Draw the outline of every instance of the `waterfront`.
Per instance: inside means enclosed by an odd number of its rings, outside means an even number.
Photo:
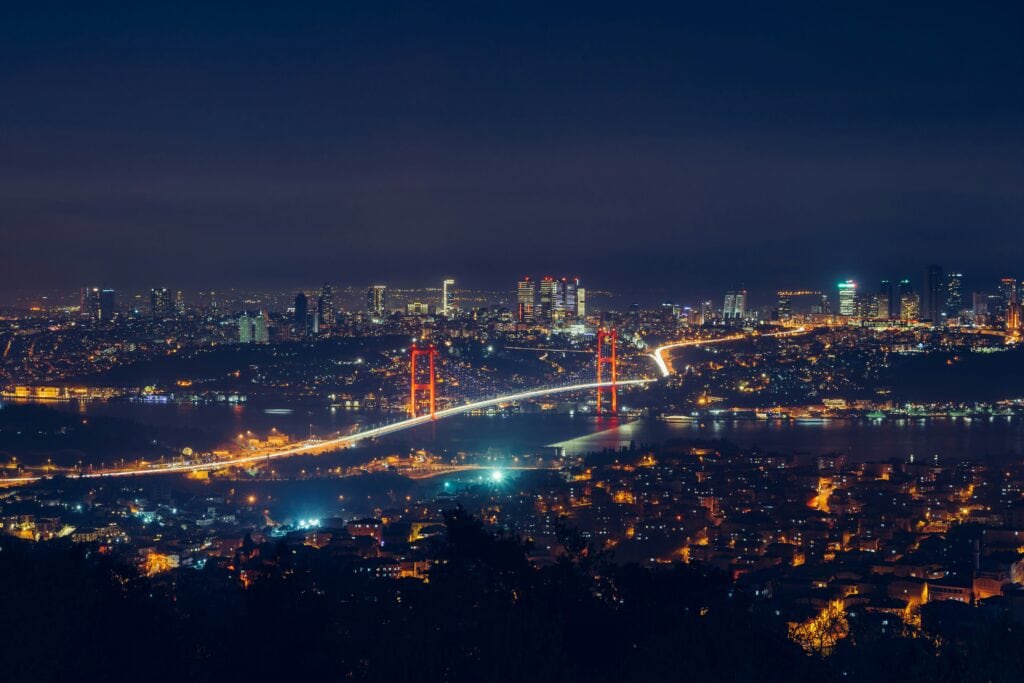
[[[1004,459],[1007,455],[1024,453],[1024,420],[1003,418],[981,419],[943,418],[896,420],[837,419],[820,421],[744,420],[675,423],[646,419],[620,423],[578,414],[525,414],[506,416],[457,416],[386,438],[383,443],[396,449],[418,448],[451,453],[461,451],[512,455],[538,451],[555,444],[571,455],[636,444],[661,443],[671,439],[723,439],[744,448],[756,447],[770,451],[812,454],[843,453],[855,460],[919,457]],[[283,406],[162,404],[115,401],[105,402],[48,404],[53,408],[78,415],[114,417],[154,427],[169,438],[183,424],[207,442],[202,444],[180,444],[207,447],[228,443],[247,431],[262,435],[275,428],[299,440],[311,434],[325,436],[393,419],[397,415],[365,414],[310,405]]]

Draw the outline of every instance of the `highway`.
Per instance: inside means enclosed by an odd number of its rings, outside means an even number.
[[[710,345],[755,338],[759,336],[764,337],[775,337],[798,336],[808,332],[807,328],[799,327],[794,329],[756,335],[738,334],[712,339],[696,339],[673,342],[657,347],[651,355],[663,377],[668,377],[671,373],[671,367],[664,354],[668,351],[678,348]]]
[[[363,440],[376,438],[431,422],[431,416],[423,415],[333,439],[307,441],[277,450],[207,462],[197,462],[173,463],[165,465],[108,470],[81,474],[76,477],[85,479],[125,477],[194,472],[240,466],[299,455],[327,452],[351,446]],[[538,389],[510,394],[453,407],[435,412],[435,419],[441,419],[501,404],[557,394],[591,390],[602,387],[642,385],[656,380],[650,379],[636,379],[615,382],[587,383]],[[46,478],[41,476],[28,476],[11,478],[0,478],[0,486],[31,483]]]

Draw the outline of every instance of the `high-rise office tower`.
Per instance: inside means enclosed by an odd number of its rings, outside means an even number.
[[[175,295],[174,308],[175,314],[180,317],[185,315],[187,311],[187,308],[182,290],[178,290]]]
[[[697,320],[697,325],[704,325],[709,323],[714,319],[713,304],[711,300],[705,300],[700,304]]]
[[[955,272],[946,273],[944,309],[948,320],[957,320],[964,307],[962,288],[962,282],[963,274]]]
[[[101,289],[97,287],[83,287],[81,291],[81,301],[80,306],[81,314],[90,320],[96,322],[103,320],[111,320],[113,312],[113,290]],[[104,299],[106,298],[109,305],[104,306]]]
[[[895,294],[895,289],[894,284],[891,280],[885,279],[880,282],[879,291],[879,303],[878,318],[884,317],[891,318],[896,317],[898,310],[898,300]]]
[[[154,320],[166,320],[174,317],[174,307],[169,290],[166,288],[152,288],[150,297],[151,309],[151,315]]]
[[[920,317],[920,299],[918,294],[914,292],[908,292],[901,295],[901,306],[900,319],[906,322],[912,322],[917,321]]]
[[[546,276],[540,281],[539,294],[539,319],[544,322],[549,323],[553,321],[557,317],[556,313],[559,309],[562,300],[561,289],[561,282],[550,276]]]
[[[723,307],[723,319],[734,319],[738,320],[746,318],[746,304],[747,294],[746,290],[739,290],[735,291],[730,291],[726,293]]]
[[[294,301],[294,306],[292,330],[293,334],[297,336],[303,336],[307,333],[308,319],[308,300],[305,292],[298,292]]]
[[[847,280],[838,284],[839,315],[852,317],[856,314],[857,288],[856,283],[852,280]]]
[[[336,316],[333,294],[333,286],[329,283],[325,283],[322,287],[317,303],[318,325],[320,331],[334,327]]]
[[[386,285],[380,284],[374,284],[367,290],[367,311],[373,318],[382,318],[386,315],[387,307],[387,289]]]
[[[115,290],[108,288],[103,288],[99,293],[98,319],[107,322],[112,321],[115,315],[116,299],[116,295]]]
[[[788,291],[781,291],[777,293],[778,298],[776,308],[776,316],[778,320],[783,321],[791,320],[792,314],[792,307],[791,296]]]
[[[98,321],[99,303],[99,289],[95,287],[82,287],[80,295],[80,314],[92,321]]]
[[[579,283],[579,278],[562,278],[560,285],[560,299],[556,308],[556,317],[560,314],[561,318],[570,319],[576,317],[577,299],[577,291]]]
[[[945,311],[946,293],[946,286],[944,273],[942,267],[932,263],[926,268],[925,307],[925,319],[937,324],[942,322]]]
[[[918,320],[920,316],[920,298],[913,290],[912,284],[909,279],[902,279],[899,284],[900,310],[899,316],[902,321],[911,322]]]
[[[256,343],[269,343],[269,331],[267,315],[266,311],[259,311],[253,320],[253,341]]]
[[[253,342],[253,324],[251,319],[246,312],[243,312],[239,318],[238,321],[239,343],[245,344]]]
[[[1004,277],[1000,279],[999,290],[998,307],[995,312],[998,322],[1006,323],[1010,302],[1017,299],[1018,286],[1015,278]]]
[[[442,281],[441,314],[446,317],[454,314],[455,309],[454,292],[455,279],[446,279]]]
[[[875,299],[871,307],[871,317],[877,320],[886,320],[891,318],[889,311],[891,299],[891,295],[881,292],[875,295]]]
[[[535,303],[536,299],[535,284],[528,275],[517,283],[517,321],[521,323],[531,323],[535,322]]]
[[[586,290],[584,287],[578,286],[576,290],[576,312],[575,312],[577,319],[582,320],[586,318]]]
[[[1022,326],[1022,313],[1018,290],[1015,283],[1013,288],[1009,292],[1009,300],[1007,304],[1005,319],[1006,319],[1006,330],[1015,333],[1020,333]]]
[[[972,305],[971,312],[976,317],[986,317],[989,313],[989,295],[985,293],[974,292],[972,295]]]

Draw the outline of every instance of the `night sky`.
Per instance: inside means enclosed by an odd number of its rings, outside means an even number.
[[[445,276],[481,286],[508,286],[521,272],[580,274],[591,287],[657,287],[685,293],[713,292],[744,282],[749,288],[819,287],[844,277],[919,276],[929,261],[965,271],[977,287],[1002,274],[1024,275],[1024,11],[1020,2],[804,3],[391,3],[374,1],[322,3],[87,3],[5,2],[0,12],[0,288],[91,285],[188,287],[309,282],[424,284]]]

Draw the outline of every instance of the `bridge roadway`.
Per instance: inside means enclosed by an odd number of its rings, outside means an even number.
[[[332,439],[306,441],[276,450],[206,462],[188,462],[107,470],[70,475],[74,478],[93,479],[195,472],[247,465],[299,455],[308,455],[328,452],[347,447],[364,440],[376,438],[417,426],[429,423],[432,416],[424,415]],[[643,385],[657,380],[646,378],[613,382],[596,382],[544,388],[515,393],[453,407],[435,412],[435,419],[441,419],[505,403],[542,397],[556,394],[591,390],[600,387]],[[688,340],[670,343],[656,348],[651,355],[664,378],[670,375],[671,367],[663,354],[675,348],[724,343],[749,338],[745,333],[720,338]],[[36,482],[48,477],[40,476],[0,478],[0,487]],[[804,327],[760,335],[768,337],[796,336],[808,332]]]
[[[375,438],[431,422],[431,415],[423,415],[333,439],[308,441],[277,450],[207,462],[189,462],[147,467],[138,467],[83,473],[71,477],[85,479],[141,476],[211,470],[257,463],[298,455],[306,455],[328,452],[353,445],[363,440]],[[635,379],[615,382],[587,383],[537,389],[469,403],[435,412],[436,419],[441,419],[505,403],[557,394],[590,390],[602,387],[641,385],[656,381],[652,379]],[[0,479],[0,486],[30,483],[46,478],[42,476],[28,476]]]

